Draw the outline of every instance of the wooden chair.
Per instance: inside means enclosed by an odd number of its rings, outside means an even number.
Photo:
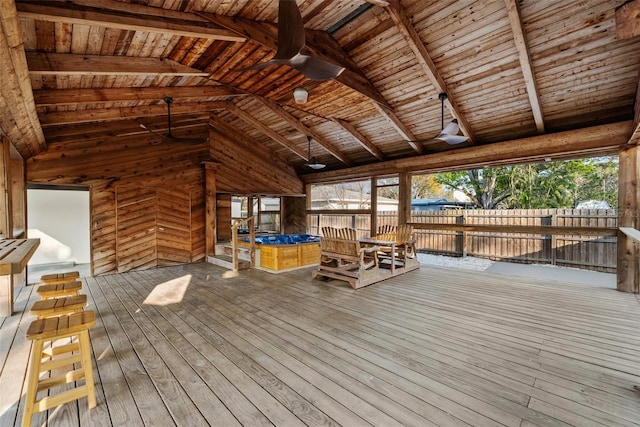
[[[379,248],[375,246],[371,247],[362,247],[356,236],[356,230],[348,228],[323,227],[322,231],[323,235],[320,240],[321,254],[320,264],[317,270],[312,272],[312,279],[319,276],[346,281],[355,289],[383,280],[385,276],[380,276],[377,254]]]
[[[415,240],[413,237],[413,226],[405,224],[395,226],[391,225],[380,226],[376,235],[373,239],[395,242],[395,255],[392,257],[390,246],[380,246],[379,257],[382,260],[386,260],[390,263],[393,258],[397,264],[396,267],[401,269],[412,270],[419,267],[419,262],[417,258],[415,247]]]
[[[95,313],[91,310],[58,317],[36,320],[31,323],[27,331],[27,338],[33,342],[22,426],[26,427],[30,426],[33,414],[82,398],[87,396],[89,409],[96,406],[96,401],[92,367],[90,342],[88,330],[95,325]],[[56,347],[60,350],[51,353],[56,357],[43,359],[43,347],[46,342],[51,342],[53,347],[54,342],[65,338],[77,338],[78,344],[68,344]],[[76,383],[75,388],[38,398],[38,393],[63,385]],[[41,378],[41,373],[46,373],[68,366],[68,371],[60,375],[51,376],[46,375]],[[84,378],[84,385],[78,385],[77,382]]]

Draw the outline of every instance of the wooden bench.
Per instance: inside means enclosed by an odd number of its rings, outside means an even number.
[[[371,239],[381,241],[387,241],[394,242],[394,245],[380,245],[379,258],[381,261],[381,266],[391,267],[387,264],[394,263],[394,269],[398,270],[397,274],[419,268],[420,265],[417,256],[415,246],[416,241],[413,237],[413,226],[406,224],[396,226],[388,225],[379,227],[378,233]]]
[[[377,255],[379,248],[375,246],[369,247],[363,247],[356,237],[356,230],[347,228],[324,227],[322,230],[323,236],[320,241],[320,263],[318,269],[312,272],[312,278],[323,277],[346,281],[355,289],[377,282],[386,278],[380,275]]]

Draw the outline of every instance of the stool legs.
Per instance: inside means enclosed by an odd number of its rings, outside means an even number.
[[[42,359],[43,341],[39,340],[34,342],[31,354],[29,368],[30,369],[29,374],[26,397],[25,400],[25,406],[22,423],[22,427],[30,427],[36,401],[40,371],[40,364]]]
[[[88,407],[93,409],[96,405],[95,389],[91,357],[91,349],[88,331],[85,331],[79,335],[79,341],[82,360],[82,366],[84,370],[85,382],[87,389]]]
[[[95,389],[92,366],[90,340],[87,328],[77,333],[65,335],[69,337],[77,337],[80,346],[70,345],[64,345],[56,347],[60,351],[54,351],[53,355],[61,355],[61,357],[43,361],[43,349],[45,341],[54,341],[61,337],[56,337],[52,339],[34,339],[30,362],[30,367],[22,426],[30,427],[33,414],[87,396],[89,408],[94,408],[96,404]],[[85,378],[85,384],[76,388],[48,396],[38,400],[37,392],[76,381]],[[50,378],[40,380],[40,373],[74,364],[79,362],[83,365],[81,369],[70,370],[64,374]],[[79,354],[67,355],[72,351],[79,348]]]

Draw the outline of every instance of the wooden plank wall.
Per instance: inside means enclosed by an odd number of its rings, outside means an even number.
[[[216,199],[216,203],[217,241],[230,241],[232,236],[231,227],[231,194],[217,194]]]
[[[91,255],[93,274],[98,275],[106,274],[115,272],[116,264],[116,203],[115,188],[109,186],[107,182],[92,185],[90,192],[91,230]]]
[[[198,145],[157,143],[157,138],[138,136],[130,139],[123,138],[48,144],[48,149],[26,160],[26,178],[28,182],[68,185],[78,184],[90,186],[91,214],[91,257],[94,276],[117,272],[116,187],[132,187],[171,188],[186,194],[195,194],[196,199],[190,200],[191,211],[190,216],[194,223],[189,234],[191,241],[190,245],[194,252],[190,257],[193,261],[203,259],[204,233],[198,234],[197,230],[202,228],[204,223],[204,188],[204,174],[201,162],[209,158],[207,144]]]
[[[213,123],[221,129],[216,129],[212,127],[210,132],[211,146],[210,157],[217,161],[216,191],[242,195],[261,194],[304,195],[304,187],[293,168],[283,160],[274,152],[240,132],[231,133],[234,137],[229,136],[232,129],[226,129],[226,125],[219,120]]]
[[[152,268],[158,265],[158,252],[156,218],[158,201],[156,188],[148,188],[118,187],[116,191],[116,259],[118,272],[124,272],[132,270]]]
[[[191,262],[196,262],[204,260],[206,255],[206,241],[205,237],[206,215],[206,189],[204,184],[199,184],[204,181],[204,171],[201,171],[203,177],[189,187],[191,198],[190,197],[191,235]]]
[[[281,197],[282,213],[282,230],[283,234],[295,234],[306,233],[306,199],[303,197]]]
[[[190,192],[186,192],[182,189],[169,189],[159,188],[157,191],[157,209],[156,213],[157,235],[157,254],[158,258],[157,263],[158,266],[167,266],[191,262],[191,196]]]

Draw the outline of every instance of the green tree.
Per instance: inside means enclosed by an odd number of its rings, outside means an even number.
[[[494,209],[504,207],[505,201],[511,195],[513,187],[513,167],[500,167],[494,168],[475,169],[467,171],[441,173],[436,176],[436,180],[441,184],[446,186],[454,190],[459,190],[469,197],[474,204],[479,207],[485,209]]]
[[[468,171],[437,174],[436,180],[449,188],[462,191],[479,207],[484,209],[507,208],[574,208],[580,201],[591,200],[606,200],[612,208],[617,206],[618,169],[618,157],[600,157],[598,158],[549,162],[514,166],[479,169]]]

